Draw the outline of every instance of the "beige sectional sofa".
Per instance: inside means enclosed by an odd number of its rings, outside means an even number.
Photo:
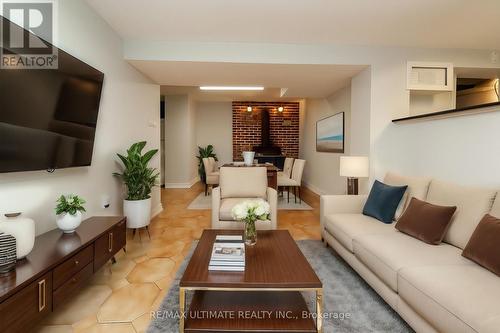
[[[395,223],[385,224],[361,213],[367,196],[321,195],[321,227],[323,240],[348,262],[368,284],[413,328],[418,332],[500,332],[500,277],[460,255],[480,220],[487,213],[500,218],[500,197],[494,189],[465,187],[436,180],[400,176],[393,174],[388,174],[383,182],[393,185],[405,184],[409,186],[396,215],[398,216],[404,211],[412,196],[439,205],[454,205],[458,207],[442,245],[430,245],[397,231],[394,227]]]

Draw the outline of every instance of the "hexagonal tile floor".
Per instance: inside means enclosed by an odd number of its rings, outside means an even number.
[[[160,290],[154,283],[139,283],[137,284],[130,284],[115,291],[110,296],[102,305],[97,314],[97,318],[100,323],[125,322],[130,322],[148,312],[153,302],[156,298]]]
[[[190,189],[162,189],[162,199],[164,210],[151,222],[150,229],[151,240],[144,231],[140,238],[129,233],[127,239],[127,253],[120,252],[116,257],[118,262],[113,265],[109,262],[91,278],[88,285],[67,303],[57,309],[52,315],[48,317],[36,331],[40,333],[93,332],[119,333],[138,332],[145,332],[150,322],[150,311],[156,310],[165,296],[177,271],[193,241],[200,237],[202,230],[210,227],[210,210],[202,211],[186,210],[189,203],[203,191],[203,187],[199,182]],[[278,211],[278,228],[288,229],[295,239],[319,239],[319,197],[305,188],[302,192],[304,200],[312,207],[314,211]]]
[[[175,267],[175,261],[169,258],[152,258],[141,262],[137,264],[132,271],[128,274],[127,279],[130,283],[140,283],[155,282],[169,276],[171,276]]]

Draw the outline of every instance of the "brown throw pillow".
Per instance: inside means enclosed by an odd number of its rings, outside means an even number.
[[[411,200],[409,205],[398,221],[395,227],[402,232],[429,244],[436,245],[440,244],[444,237],[450,223],[451,219],[457,208],[457,207],[440,206],[419,200],[413,197]]]
[[[500,219],[499,219],[488,214],[486,214],[476,228],[462,254],[465,257],[475,262],[499,276],[500,276]]]

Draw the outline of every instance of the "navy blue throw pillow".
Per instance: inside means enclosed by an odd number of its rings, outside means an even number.
[[[392,223],[395,213],[402,198],[408,186],[391,186],[375,180],[363,210],[363,214],[374,218],[388,224]]]

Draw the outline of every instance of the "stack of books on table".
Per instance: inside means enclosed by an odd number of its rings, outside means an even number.
[[[240,235],[217,235],[213,246],[211,258],[208,269],[211,271],[232,271],[243,272],[245,269],[245,245],[243,241],[243,237]]]

